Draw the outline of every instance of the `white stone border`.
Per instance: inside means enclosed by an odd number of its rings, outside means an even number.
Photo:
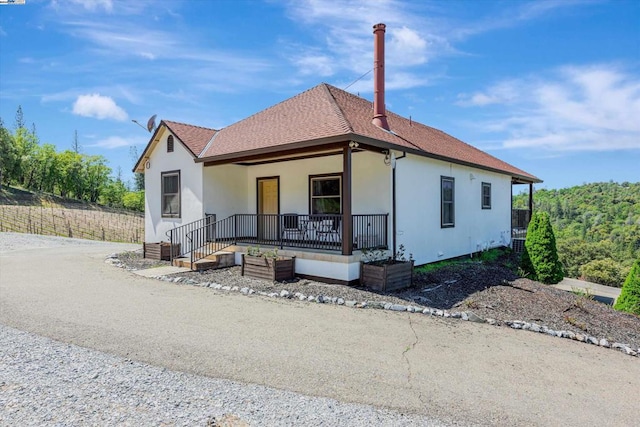
[[[256,295],[274,298],[296,299],[302,301],[342,305],[353,308],[362,308],[379,309],[402,312],[419,313],[432,316],[457,319],[479,323],[486,323],[499,326],[499,321],[490,318],[484,319],[471,312],[465,312],[451,311],[411,305],[393,304],[388,302],[344,300],[343,298],[323,295],[305,295],[299,292],[292,293],[284,289],[279,292],[270,292],[256,291],[248,287],[227,286],[212,282],[198,282],[192,279],[180,277],[157,276],[153,278],[163,281],[173,283],[179,283],[232,292],[238,292],[244,295]],[[513,329],[523,330],[545,334],[550,336],[569,339],[606,348],[615,349],[633,357],[640,357],[640,348],[634,349],[623,343],[611,343],[605,338],[600,339],[586,334],[563,330],[553,330],[544,325],[518,320],[512,320],[503,322]],[[125,264],[120,261],[114,253],[104,261],[121,268],[128,268]]]

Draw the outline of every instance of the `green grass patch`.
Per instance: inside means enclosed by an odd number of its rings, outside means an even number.
[[[423,273],[425,274],[433,272],[445,267],[458,266],[474,262],[491,263],[495,263],[508,256],[512,251],[508,248],[495,248],[472,255],[474,257],[464,256],[426,264],[416,267],[415,271],[418,273]],[[509,261],[504,264],[509,268],[513,267]]]

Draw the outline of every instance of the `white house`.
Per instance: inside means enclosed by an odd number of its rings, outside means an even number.
[[[402,244],[418,265],[512,243],[512,184],[536,184],[539,179],[443,132],[386,111],[384,107],[384,24],[374,26],[375,42],[375,95],[373,105],[370,101],[323,83],[221,130],[210,129],[162,120],[133,170],[145,174],[145,242],[173,241],[180,243],[183,254],[214,241],[216,248],[242,253],[249,245],[279,248],[281,253],[296,254],[296,274],[344,283],[357,283],[362,248],[384,248],[393,252]]]

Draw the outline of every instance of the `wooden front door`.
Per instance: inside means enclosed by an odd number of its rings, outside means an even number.
[[[258,230],[258,238],[264,240],[277,240],[279,229],[278,225],[279,203],[279,177],[271,177],[267,178],[257,178],[257,196]]]

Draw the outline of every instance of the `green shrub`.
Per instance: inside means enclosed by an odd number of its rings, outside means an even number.
[[[122,197],[122,203],[125,208],[137,211],[144,212],[144,191],[137,191],[135,192],[129,192],[125,193]]]
[[[604,240],[597,242],[588,242],[576,237],[562,238],[557,235],[557,245],[558,255],[567,276],[577,278],[581,276],[580,268],[589,262],[595,260],[600,260],[608,258],[613,258],[614,249],[613,244],[610,240]]]
[[[636,260],[623,285],[620,296],[618,298],[614,307],[616,310],[629,312],[640,316],[640,258]]]
[[[522,257],[521,266],[522,270],[533,280],[548,284],[554,284],[560,282],[564,276],[562,265],[558,259],[555,236],[550,221],[549,214],[545,212],[535,212],[532,217],[528,227],[525,243],[525,250]]]
[[[585,280],[604,285],[616,287],[621,287],[624,280],[622,266],[617,262],[609,258],[591,261],[583,265],[580,269],[581,277]]]

